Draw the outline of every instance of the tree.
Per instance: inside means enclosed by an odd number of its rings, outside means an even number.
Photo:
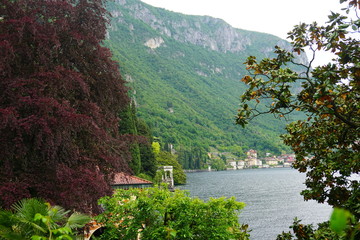
[[[294,233],[295,233],[296,239],[301,240],[313,239],[314,240],[328,239],[337,240],[352,240],[359,239],[360,235],[360,224],[352,214],[348,211],[343,209],[335,208],[330,218],[330,221],[318,224],[318,228],[314,229],[313,224],[305,225],[300,222],[302,221],[295,218],[293,225],[289,228],[292,228]],[[278,235],[277,240],[293,240],[293,235],[289,232],[287,233],[283,232],[282,234]]]
[[[236,202],[234,197],[226,199],[225,197],[217,199],[211,198],[206,202],[197,198],[190,198],[188,192],[177,190],[170,192],[166,186],[142,189],[117,190],[113,196],[100,199],[99,203],[104,207],[105,211],[97,217],[97,222],[102,222],[105,226],[105,231],[100,239],[137,239],[139,234],[141,239],[244,239],[248,239],[247,226],[238,224],[238,213],[244,207],[244,203]]]
[[[153,136],[149,127],[144,120],[140,119],[138,119],[137,124],[138,134],[146,138],[146,142],[144,143],[140,143],[139,148],[140,148],[141,168],[141,172],[146,174],[150,176],[151,177],[155,177],[155,176],[157,169],[157,164],[156,160],[155,155],[152,148]]]
[[[177,153],[177,159],[184,169],[202,169],[207,167],[207,163],[208,157],[204,148],[196,145],[192,145],[194,146],[187,147],[181,146]]]
[[[305,200],[313,199],[321,203],[326,202],[335,207],[346,208],[359,219],[360,215],[360,191],[359,178],[353,178],[353,174],[359,174],[360,168],[360,110],[360,42],[358,38],[360,23],[358,12],[360,5],[360,1],[348,0],[340,0],[349,4],[345,9],[345,15],[332,12],[326,26],[320,26],[315,22],[311,24],[299,24],[288,34],[293,49],[287,50],[276,47],[276,57],[271,59],[266,58],[259,61],[254,57],[250,56],[245,63],[250,75],[244,76],[241,80],[250,86],[240,99],[242,103],[236,122],[244,127],[249,120],[261,114],[271,113],[280,118],[285,118],[295,111],[301,111],[307,115],[306,119],[295,121],[286,126],[287,133],[283,137],[284,142],[296,153],[296,160],[293,167],[301,172],[306,172],[306,190],[302,191]],[[334,53],[333,61],[323,66],[315,67],[311,66],[319,51],[326,51]],[[305,49],[310,49],[312,56],[308,64],[301,63],[297,61],[296,55],[304,53]],[[267,110],[258,109],[256,104],[263,100],[268,106]],[[350,19],[351,12],[355,12],[355,19]],[[295,86],[301,86],[300,91],[294,91]],[[293,71],[294,67],[301,70]]]
[[[226,164],[222,159],[218,158],[214,158],[212,159],[211,159],[210,163],[211,169],[214,169],[219,171],[224,170],[226,170]]]
[[[0,206],[8,207],[14,202],[24,197],[41,197],[53,203],[58,203],[67,208],[89,212],[98,210],[97,199],[111,192],[110,183],[114,171],[131,172],[127,165],[130,157],[126,142],[126,136],[119,136],[117,115],[121,108],[128,105],[129,99],[116,63],[112,61],[109,50],[101,46],[106,34],[107,15],[104,6],[105,0],[81,0],[2,0],[0,10],[0,51],[2,56],[0,60],[0,183]]]
[[[75,234],[73,230],[81,228],[90,221],[90,217],[86,215],[77,213],[73,213],[68,217],[69,212],[59,206],[53,206],[41,200],[32,198],[33,199],[24,199],[12,206],[12,211],[0,209],[0,239],[18,240],[29,239],[45,240],[48,239],[72,239]]]
[[[129,145],[131,150],[132,155],[132,159],[129,165],[132,169],[135,175],[142,173],[151,177],[155,176],[157,168],[155,157],[152,148],[151,144],[153,141],[153,137],[149,127],[147,126],[146,122],[141,119],[137,118],[136,113],[136,107],[134,102],[119,113],[120,123],[119,130],[121,134],[129,134],[134,137],[133,141],[129,141]]]
[[[138,133],[137,126],[137,121],[135,105],[131,104],[122,110],[119,114],[120,121],[119,126],[119,130],[121,134],[129,134],[135,137]],[[131,153],[131,160],[129,164],[129,165],[132,170],[136,175],[140,173],[141,169],[141,162],[139,145],[137,141],[129,141],[129,146]]]

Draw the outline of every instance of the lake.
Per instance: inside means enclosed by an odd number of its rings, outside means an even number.
[[[206,200],[210,197],[219,197],[223,196],[228,197],[235,196],[238,201],[245,202],[247,205],[239,215],[240,223],[247,223],[252,230],[250,234],[252,240],[259,240],[276,239],[277,235],[284,231],[286,232],[290,231],[289,226],[292,225],[294,217],[298,217],[304,223],[319,223],[328,220],[332,210],[330,206],[312,201],[304,201],[299,192],[304,189],[305,174],[302,174],[291,168],[274,168],[270,169],[252,169],[214,172],[203,172],[187,173],[187,184],[177,188],[189,190],[191,195]]]

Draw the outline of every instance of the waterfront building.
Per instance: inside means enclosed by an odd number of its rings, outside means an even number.
[[[263,159],[265,160],[263,161],[265,161],[267,165],[271,166],[278,165],[281,160],[275,157],[267,157]]]
[[[116,173],[114,177],[114,179],[111,185],[112,188],[115,189],[122,189],[139,188],[143,188],[152,187],[153,185],[154,184],[150,181],[134,176],[127,174],[120,172],[122,173]]]
[[[262,161],[257,158],[257,151],[252,149],[251,149],[246,153],[247,155],[247,157],[245,161],[245,167],[248,168],[258,167],[261,168],[262,166]]]
[[[241,160],[240,160],[238,161],[237,162],[237,169],[244,169],[245,167],[245,161]]]
[[[232,160],[233,161],[229,161],[228,164],[227,170],[236,170],[237,169],[237,165],[236,161]]]

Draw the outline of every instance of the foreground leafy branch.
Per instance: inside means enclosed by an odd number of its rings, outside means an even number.
[[[356,220],[355,216],[348,211],[343,209],[335,208],[331,216],[330,221],[318,224],[318,228],[316,230],[312,224],[308,225],[301,224],[301,220],[295,218],[293,224],[290,228],[292,229],[296,239],[301,240],[306,240],[310,239],[315,240],[325,239],[340,240],[352,240],[359,239],[360,233],[360,223]],[[278,235],[277,240],[290,240],[294,239],[293,234],[289,232],[287,233],[283,232],[282,234]]]
[[[358,11],[360,7],[359,1],[340,0],[349,4],[344,10],[346,14],[331,13],[326,26],[320,26],[316,23],[298,25],[288,34],[293,49],[287,50],[276,47],[275,51],[276,57],[263,59],[259,61],[251,55],[245,63],[250,75],[243,77],[242,81],[250,87],[241,97],[241,106],[238,113],[237,123],[244,127],[253,118],[262,114],[271,113],[280,118],[285,118],[291,113],[298,111],[305,113],[306,119],[292,122],[286,126],[287,134],[282,136],[285,143],[292,148],[296,155],[296,160],[293,166],[301,172],[306,172],[306,190],[301,192],[306,200],[313,199],[321,203],[326,202],[335,207],[347,208],[358,220],[360,216],[360,186],[359,181],[360,161],[360,47],[359,34],[360,22]],[[322,66],[313,67],[313,62],[320,51],[327,51],[335,54],[332,62]],[[312,56],[309,62],[305,64],[297,61],[297,55],[304,54],[305,49],[310,49]],[[263,100],[268,104],[266,110],[258,109],[256,104]],[[350,14],[356,18],[351,19]],[[301,90],[295,91],[295,87]],[[292,69],[301,69],[296,71]]]

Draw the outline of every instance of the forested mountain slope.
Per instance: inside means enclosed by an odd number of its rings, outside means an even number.
[[[270,56],[275,44],[286,48],[287,42],[272,35],[242,30],[233,28],[222,20],[206,16],[189,16],[153,7],[137,0],[117,0],[109,3],[108,8],[112,16],[111,23],[108,29],[108,38],[106,45],[113,51],[114,59],[118,61],[122,74],[131,88],[131,95],[136,104],[138,114],[152,129],[154,136],[159,137],[163,145],[170,143],[174,145],[176,150],[189,148],[207,150],[210,145],[223,151],[238,151],[254,148],[263,152],[267,151],[278,153],[285,148],[278,136],[282,132],[285,123],[275,119],[270,115],[257,118],[255,123],[245,129],[234,124],[240,97],[246,87],[240,81],[242,75],[246,74],[244,63],[247,56],[252,55],[260,57]],[[300,61],[307,61],[303,57]]]

